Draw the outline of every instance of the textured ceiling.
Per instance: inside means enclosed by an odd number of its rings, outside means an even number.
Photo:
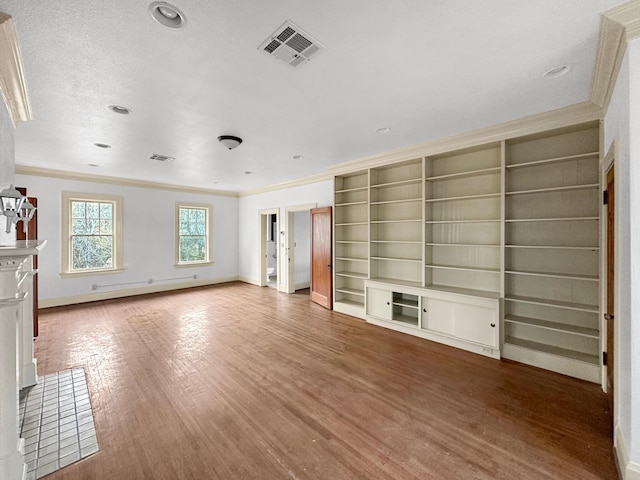
[[[20,165],[232,191],[252,189],[326,171],[328,166],[405,146],[585,101],[589,96],[601,12],[622,2],[618,0],[396,0],[254,1],[244,0],[177,0],[173,3],[188,17],[184,28],[172,31],[151,19],[146,1],[0,0],[0,10],[15,18],[34,118],[16,129],[16,163]],[[309,62],[296,69],[274,59],[256,48],[288,18],[328,47]],[[568,75],[552,80],[540,77],[544,71],[565,63],[574,67]],[[228,152],[216,140],[222,134],[239,135],[245,143]],[[120,116],[106,108],[113,104],[128,106],[134,113]],[[172,163],[161,163],[147,158],[153,153],[177,157]],[[391,127],[389,134],[375,133],[378,127]],[[110,144],[112,149],[98,149],[94,142]]]

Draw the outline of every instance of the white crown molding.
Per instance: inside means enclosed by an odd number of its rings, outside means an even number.
[[[16,165],[15,170],[16,174],[73,180],[90,182],[111,184],[125,186],[192,193],[207,194],[221,196],[238,197],[237,192],[226,191],[202,188],[198,187],[192,187],[139,180],[108,176],[104,176],[50,169],[20,165]]]
[[[333,179],[333,173],[327,172],[323,172],[323,173],[307,176],[297,179],[254,189],[246,190],[238,192],[238,196],[242,197],[256,195],[278,190],[296,187]]]
[[[590,101],[603,108],[606,112],[616,81],[617,77],[626,49],[626,44],[631,41],[640,37],[640,0],[633,0],[606,11],[602,15],[593,73]]]
[[[16,31],[12,17],[4,13],[0,13],[0,88],[15,128],[19,121],[27,121],[32,119],[32,113],[26,84],[24,71]]]
[[[491,143],[503,140],[582,123],[599,120],[603,114],[601,108],[589,101],[573,105],[472,131],[432,140],[412,146],[364,158],[335,165],[329,169],[333,176],[425,156],[434,155]]]

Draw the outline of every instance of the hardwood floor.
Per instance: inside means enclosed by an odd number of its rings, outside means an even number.
[[[112,479],[320,479],[327,480],[356,479],[616,479],[606,398],[597,385],[511,362],[498,361],[387,330],[320,307],[304,295],[289,295],[240,283],[222,285],[41,311],[36,351],[40,376],[74,366],[85,366],[100,452],[45,478],[71,480]]]

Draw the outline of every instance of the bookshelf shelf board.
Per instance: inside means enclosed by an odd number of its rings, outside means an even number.
[[[512,248],[535,249],[553,249],[576,250],[587,250],[596,251],[600,248],[596,246],[576,246],[554,245],[515,245],[507,244],[504,248]]]
[[[478,199],[483,198],[497,198],[502,195],[499,193],[489,193],[487,194],[469,195],[463,196],[447,197],[428,199],[427,198],[426,203],[433,203],[449,201],[466,200]]]
[[[369,223],[374,224],[384,224],[405,223],[421,223],[423,219],[408,219],[404,220],[373,220]]]
[[[343,193],[349,193],[354,192],[365,191],[369,188],[366,186],[362,187],[351,188],[338,190],[335,191],[336,194]]]
[[[578,280],[593,281],[598,281],[599,277],[595,275],[571,274],[563,273],[539,272],[527,271],[505,270],[505,274],[535,276],[555,278],[561,278]]]
[[[508,336],[505,339],[505,344],[509,344],[528,349],[554,355],[595,365],[599,365],[599,359],[598,355],[593,355],[568,349],[558,347],[541,343]]]
[[[461,178],[492,174],[498,173],[501,171],[501,167],[493,167],[485,169],[473,170],[458,173],[427,177],[426,180],[430,182],[443,181]]]
[[[583,184],[581,185],[575,185],[555,187],[536,189],[516,191],[509,191],[504,194],[509,195],[523,195],[540,194],[554,192],[559,192],[572,191],[594,189],[600,188],[598,184]]]
[[[425,288],[433,290],[451,293],[462,294],[477,297],[496,299],[499,299],[500,295],[499,292],[466,288],[435,284],[427,284]]]
[[[336,260],[346,261],[361,262],[368,262],[368,259],[364,258],[343,257],[336,257]]]
[[[430,246],[453,247],[473,247],[471,248],[480,247],[494,248],[498,248],[501,246],[498,244],[472,244],[452,243],[427,243],[424,245]]]
[[[599,339],[599,333],[597,329],[594,329],[544,320],[512,315],[505,315],[505,322],[523,325],[555,331],[573,334],[590,338]]]
[[[368,205],[368,203],[365,199],[365,201],[347,202],[341,203],[337,203],[336,202],[335,207],[347,207],[361,205]]]
[[[391,303],[394,305],[416,309],[418,309],[417,301],[415,301],[404,299],[396,299]]]
[[[515,169],[520,168],[531,167],[553,163],[565,162],[570,161],[595,158],[599,156],[599,152],[589,152],[589,153],[574,155],[551,158],[521,163],[513,164],[507,164],[506,167],[508,169]]]
[[[377,277],[369,279],[371,280],[383,283],[388,283],[396,285],[406,286],[413,287],[421,287],[422,283],[418,281],[410,281],[399,279],[387,277]]]
[[[369,275],[365,274],[356,272],[344,271],[339,271],[335,273],[338,276],[348,277],[352,278],[367,279]]]
[[[414,317],[406,315],[394,315],[392,320],[394,321],[403,323],[408,325],[411,326],[417,327],[418,323],[418,321],[417,317]]]
[[[406,185],[417,184],[421,183],[421,179],[417,178],[411,178],[413,179],[399,180],[401,181],[388,182],[377,184],[372,184],[371,187],[372,189],[389,187]]]
[[[423,259],[413,259],[394,257],[388,257],[372,256],[371,259],[374,260],[387,261],[400,262],[417,263],[421,263]]]
[[[342,287],[338,287],[337,289],[336,287],[336,292],[352,295],[365,297],[363,296],[365,295],[364,290]]]
[[[336,240],[336,243],[339,244],[367,244],[370,242],[366,241],[347,240]]]
[[[500,223],[501,219],[467,219],[463,220],[432,220],[424,222],[427,224],[480,224],[491,223]]]
[[[594,216],[590,216],[588,217],[549,217],[531,218],[515,219],[517,218],[509,219],[504,220],[507,223],[512,223],[523,222],[521,223],[530,222],[554,222],[561,221],[559,222],[568,221],[598,221],[600,217]]]
[[[501,270],[497,269],[480,267],[466,266],[457,266],[443,265],[427,264],[424,268],[439,269],[451,270],[472,271],[490,273],[494,273],[499,274]]]
[[[576,303],[530,297],[516,296],[506,296],[505,301],[526,303],[531,304],[562,308],[572,310],[596,313],[600,313],[597,305],[582,304]]]
[[[406,203],[419,202],[423,199],[420,197],[412,197],[414,198],[400,199],[395,200],[379,201],[373,201],[369,203],[372,205],[382,205],[395,204]]]
[[[364,225],[368,225],[368,222],[347,222],[345,223],[336,223],[335,226],[353,226]]]
[[[423,242],[419,241],[398,240],[372,240],[371,243],[393,244],[420,244]]]
[[[364,306],[364,296],[362,302],[358,302],[358,301],[344,299],[338,300],[336,300],[336,303],[347,305],[354,307],[361,308]]]

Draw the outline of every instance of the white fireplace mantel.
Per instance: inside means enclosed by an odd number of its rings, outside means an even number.
[[[37,383],[36,362],[33,356],[33,308],[26,300],[33,291],[33,277],[34,273],[32,257],[38,254],[46,242],[37,240],[19,241],[14,245],[0,246],[0,479],[17,480],[24,478],[26,466],[23,455],[23,440],[19,438],[18,421],[18,401],[20,389]]]

